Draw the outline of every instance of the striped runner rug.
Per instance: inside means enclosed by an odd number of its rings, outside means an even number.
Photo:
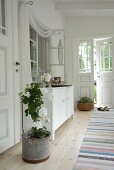
[[[106,111],[99,111],[95,110],[92,114],[91,118],[82,143],[77,160],[72,170],[114,170],[114,110]]]

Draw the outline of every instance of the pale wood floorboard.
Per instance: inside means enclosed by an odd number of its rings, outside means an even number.
[[[66,122],[56,131],[55,140],[56,141],[50,141],[50,158],[46,162],[38,164],[31,164],[23,162],[21,156],[22,158],[21,151],[21,143],[18,144],[13,147],[7,151],[0,155],[0,170],[72,170],[72,168],[75,162],[78,155],[79,149],[83,139],[87,127],[91,112],[82,112],[77,110],[76,112],[75,110],[74,118],[72,119],[70,119]]]

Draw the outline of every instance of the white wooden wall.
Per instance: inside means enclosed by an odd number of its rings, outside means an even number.
[[[74,17],[72,17],[67,19],[66,20],[66,27],[67,35],[70,33],[68,33],[70,29],[70,32],[71,36],[82,37],[87,36],[85,37],[90,36],[95,36],[107,34],[114,33],[114,28],[113,30],[114,22],[114,17],[76,17],[78,18]]]

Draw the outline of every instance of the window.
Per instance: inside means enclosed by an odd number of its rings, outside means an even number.
[[[46,71],[47,73],[47,57],[48,59],[47,55],[48,51],[47,53],[47,38],[42,37],[38,35],[31,25],[30,26],[30,55],[31,65],[32,81],[34,82],[38,82],[36,81],[40,80],[41,75],[45,73]]]
[[[49,69],[51,72],[52,77],[61,77],[61,81],[65,81],[65,65],[64,50],[64,31],[62,30],[56,30],[52,31],[52,34],[49,39]]]
[[[90,73],[91,71],[91,61],[92,47],[91,43],[85,42],[84,43],[80,43],[78,51],[78,55],[79,59],[78,57],[79,63],[79,72],[82,73]]]
[[[0,34],[2,34],[6,35],[6,19],[5,16],[6,18],[5,11],[5,0],[0,0]]]
[[[43,37],[39,36],[38,37],[38,62],[39,68],[40,70],[38,71],[41,71],[43,74],[43,72],[47,72],[47,39]],[[39,75],[40,77],[40,72]]]
[[[37,50],[38,52],[37,46],[38,42],[37,41],[37,35],[35,30],[30,26],[30,54],[31,66],[32,80],[34,82],[36,82],[38,78],[38,53]]]
[[[112,71],[112,42],[111,42],[105,41],[107,42],[101,42],[100,45],[100,60],[101,58],[100,65],[100,70],[103,72],[107,72]]]

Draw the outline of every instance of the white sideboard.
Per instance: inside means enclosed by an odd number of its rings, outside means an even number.
[[[55,133],[56,129],[60,127],[64,122],[72,116],[73,116],[74,112],[74,105],[73,90],[73,86],[69,86],[71,85],[64,87],[58,87],[48,88],[49,91],[52,95],[52,100],[50,100],[46,98],[44,100],[44,106],[47,108],[48,112],[48,116],[50,120],[50,123],[45,124],[45,125],[47,128],[51,133],[52,140],[54,140]]]

